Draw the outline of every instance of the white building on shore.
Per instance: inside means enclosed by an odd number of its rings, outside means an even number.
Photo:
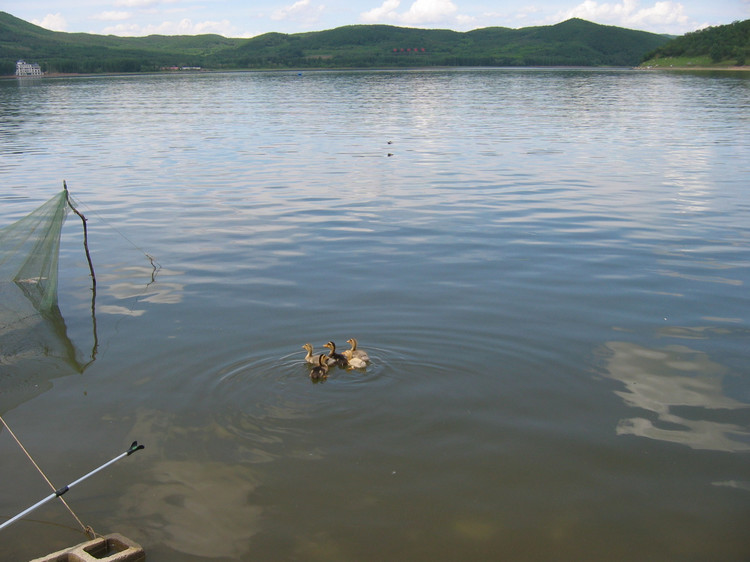
[[[27,63],[23,60],[19,60],[16,64],[16,77],[33,77],[42,76],[43,73],[38,63]]]

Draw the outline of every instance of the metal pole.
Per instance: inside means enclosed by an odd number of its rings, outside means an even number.
[[[66,493],[69,489],[124,457],[144,448],[144,445],[139,445],[135,440],[128,450],[73,482],[61,488],[7,521],[0,525],[0,530],[6,527],[25,516],[54,498],[59,497]]]

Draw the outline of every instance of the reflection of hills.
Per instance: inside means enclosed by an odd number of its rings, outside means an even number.
[[[158,544],[187,556],[238,560],[246,558],[252,537],[258,533],[263,513],[262,507],[253,503],[252,498],[258,486],[257,476],[247,462],[223,462],[208,454],[203,460],[185,459],[184,450],[211,449],[217,440],[232,440],[236,438],[217,425],[186,425],[175,415],[160,411],[139,410],[131,434],[140,436],[151,452],[150,462],[140,468],[136,481],[119,499],[117,512],[113,520],[123,532],[152,544]],[[201,455],[193,450],[192,457]]]
[[[616,430],[619,435],[627,434],[687,445],[695,449],[701,449],[733,452],[750,450],[750,433],[748,429],[734,424],[714,421],[717,416],[708,414],[705,410],[735,410],[750,407],[746,404],[725,396],[722,389],[722,378],[725,370],[722,366],[711,361],[705,354],[684,346],[672,346],[662,349],[651,349],[625,342],[610,342],[605,346],[611,355],[607,366],[610,376],[624,383],[627,390],[616,392],[628,405],[652,412],[656,416],[621,419]]]

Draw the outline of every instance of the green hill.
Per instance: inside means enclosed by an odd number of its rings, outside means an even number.
[[[679,67],[694,66],[744,66],[750,62],[750,20],[743,20],[727,25],[712,27],[686,34],[670,41],[645,55],[642,66],[660,67],[669,66]]]
[[[288,35],[274,33],[258,36],[233,49],[222,52],[221,56],[241,67],[265,67],[282,65],[331,67],[350,66],[364,67],[436,66],[632,66],[638,63],[645,52],[665,43],[668,39],[660,35],[595,24],[577,18],[556,25],[517,29],[487,28],[466,32],[404,28],[382,25],[353,25],[326,31]]]
[[[46,72],[82,73],[155,71],[165,67],[186,66],[221,69],[467,66],[633,66],[642,60],[644,55],[667,42],[668,38],[660,35],[572,19],[556,25],[517,29],[487,28],[466,32],[448,30],[407,28],[384,25],[352,25],[324,31],[293,34],[269,33],[249,39],[226,38],[219,35],[123,37],[49,31],[0,11],[0,75],[13,75],[17,59],[39,63]]]
[[[81,33],[68,33],[51,31],[24,21],[4,12],[0,12],[0,75],[14,74],[16,60],[21,59],[39,63],[45,71],[69,73],[128,72],[155,70],[163,66],[198,66],[207,55],[241,43],[242,39],[228,39],[218,35],[125,37],[109,36]]]

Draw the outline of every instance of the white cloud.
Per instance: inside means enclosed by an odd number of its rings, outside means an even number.
[[[366,23],[385,22],[385,21],[410,25],[419,25],[443,22],[450,20],[457,10],[456,5],[450,0],[415,0],[407,10],[402,12],[397,11],[400,6],[400,0],[384,0],[382,5],[359,15],[361,20]],[[458,16],[458,20],[465,22],[469,19],[464,16]]]
[[[299,0],[290,6],[283,7],[274,11],[271,15],[271,19],[276,21],[283,20],[301,20],[309,22],[317,20],[319,15],[324,9],[323,5],[313,6],[310,0]]]
[[[55,31],[65,31],[67,28],[67,22],[65,18],[59,13],[55,14],[48,14],[41,20],[32,20],[31,23],[44,28]]]
[[[683,4],[668,1],[655,2],[652,7],[639,10],[634,16],[633,21],[638,23],[647,24],[667,24],[678,23],[682,24],[687,23],[689,18],[685,13]]]
[[[107,11],[91,16],[92,19],[104,21],[122,21],[131,18],[131,12],[117,11]]]
[[[535,16],[541,12],[541,10],[534,6],[525,6],[527,7],[522,7],[517,11],[515,15],[516,19],[523,19]]]
[[[148,25],[144,26],[133,24],[119,24],[105,28],[101,33],[122,36],[170,35],[184,35],[217,34],[227,37],[234,37],[235,29],[233,25],[228,20],[216,21],[206,21],[194,23],[189,19],[185,18],[178,22],[168,21],[163,22],[157,25]]]
[[[374,22],[398,19],[399,15],[396,11],[400,4],[400,0],[385,0],[381,6],[361,14],[360,19],[365,22]]]
[[[138,8],[149,7],[158,4],[160,0],[115,0],[113,4],[117,7]]]
[[[403,14],[402,18],[405,23],[414,23],[418,24],[434,22],[442,20],[447,16],[451,15],[457,11],[456,6],[449,0],[416,0],[411,6],[407,12]]]
[[[689,19],[682,4],[669,0],[656,2],[651,6],[641,7],[639,0],[624,0],[619,3],[602,3],[592,0],[586,0],[574,8],[558,15],[559,19],[565,20],[575,17],[599,23],[605,23],[632,28],[652,28],[662,26],[662,27],[674,25],[685,26],[689,24]]]

